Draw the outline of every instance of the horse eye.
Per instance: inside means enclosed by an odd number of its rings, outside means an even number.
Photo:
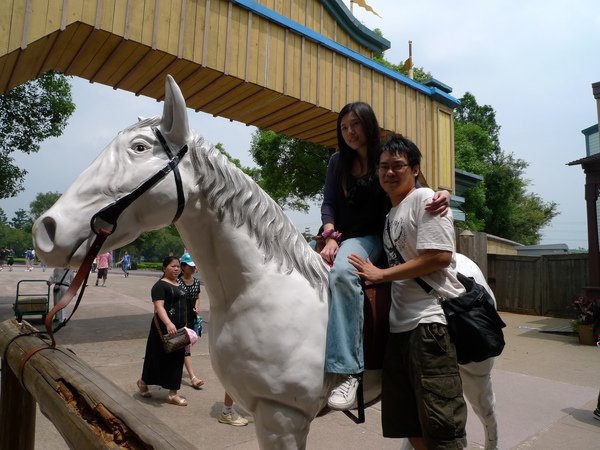
[[[132,148],[135,152],[140,153],[144,152],[150,148],[149,146],[142,143],[134,143],[132,146]]]

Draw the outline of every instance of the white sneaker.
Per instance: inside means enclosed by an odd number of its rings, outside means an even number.
[[[344,375],[340,377],[342,382],[332,391],[328,400],[328,405],[331,409],[340,410],[345,410],[352,409],[356,404],[356,394],[358,386],[358,379],[351,375]]]
[[[248,425],[248,420],[240,416],[233,410],[228,414],[224,414],[222,411],[218,419],[219,422],[221,423],[239,427]]]

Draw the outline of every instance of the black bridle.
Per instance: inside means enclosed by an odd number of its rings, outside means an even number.
[[[188,149],[187,145],[183,146],[175,156],[163,136],[157,128],[153,127],[152,129],[168,157],[170,158],[168,163],[155,174],[144,181],[133,191],[97,212],[91,219],[90,224],[92,230],[96,235],[84,259],[68,289],[61,299],[48,313],[45,319],[46,332],[50,339],[50,343],[33,349],[26,353],[20,362],[19,367],[20,378],[23,385],[23,371],[27,361],[40,350],[55,348],[56,344],[54,333],[64,327],[76,311],[84,293],[89,273],[94,259],[98,254],[104,242],[116,229],[118,219],[121,213],[137,199],[164,178],[172,171],[174,175],[178,200],[177,210],[172,222],[176,222],[182,214],[185,204],[185,197],[178,165]],[[81,286],[77,301],[69,317],[60,323],[53,330],[52,326],[53,319],[56,313],[67,306],[76,294]],[[17,337],[35,334],[43,335],[43,331],[16,335],[9,344]],[[9,349],[7,344],[5,352]]]
[[[173,152],[158,128],[154,127],[152,129],[166,154],[170,159],[168,163],[155,174],[147,179],[130,193],[120,198],[113,203],[103,208],[99,211],[91,218],[90,225],[93,232],[98,235],[101,229],[106,229],[107,224],[110,228],[108,233],[111,234],[116,230],[117,225],[117,221],[122,212],[137,199],[164,178],[172,171],[175,179],[178,203],[177,210],[172,222],[176,222],[182,214],[185,204],[185,197],[178,165],[188,149],[187,145],[183,146],[175,156]],[[102,224],[97,222],[102,220]]]

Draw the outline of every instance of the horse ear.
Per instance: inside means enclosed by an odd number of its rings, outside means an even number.
[[[189,126],[185,100],[179,87],[171,75],[167,75],[165,83],[165,97],[163,114],[161,121],[160,128],[168,139],[173,143],[179,146],[185,145],[189,134]]]

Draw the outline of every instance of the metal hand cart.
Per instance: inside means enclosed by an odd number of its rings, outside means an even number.
[[[50,288],[45,280],[22,280],[17,283],[16,299],[13,307],[17,319],[20,323],[24,315],[41,315],[44,321],[49,310]]]

